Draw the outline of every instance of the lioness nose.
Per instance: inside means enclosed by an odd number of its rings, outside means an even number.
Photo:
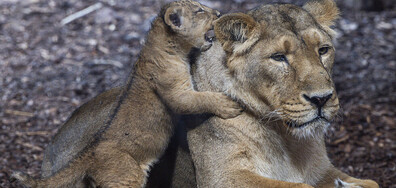
[[[303,97],[308,101],[313,104],[318,108],[319,108],[323,107],[328,100],[332,97],[332,93],[329,94],[324,96],[308,96],[304,94]]]

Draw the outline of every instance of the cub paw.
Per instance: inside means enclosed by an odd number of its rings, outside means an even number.
[[[241,114],[243,110],[238,103],[232,100],[228,97],[222,94],[220,95],[218,95],[216,100],[216,104],[213,104],[216,110],[214,112],[216,115],[224,119],[232,118],[237,116]]]

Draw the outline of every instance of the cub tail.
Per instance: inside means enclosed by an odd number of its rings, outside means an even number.
[[[26,186],[30,187],[34,188],[32,187],[37,187],[37,183],[36,180],[29,176],[21,172],[14,172],[11,176],[10,182],[11,181],[17,181]]]
[[[11,177],[11,181],[18,180],[22,184],[27,187],[36,188],[40,188],[49,187],[53,188],[66,186],[74,183],[79,179],[83,179],[86,174],[86,170],[89,168],[90,164],[86,159],[89,156],[85,156],[77,159],[72,162],[66,167],[53,174],[53,175],[45,178],[37,179],[31,177],[23,173],[19,172],[14,172]]]

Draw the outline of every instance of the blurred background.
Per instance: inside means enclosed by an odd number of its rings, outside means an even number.
[[[73,110],[93,97],[106,90],[124,83],[138,54],[151,21],[162,5],[169,1],[137,0],[0,0],[0,187],[15,187],[7,181],[12,170],[19,170],[39,178],[41,162],[46,145]],[[335,43],[337,51],[333,75],[342,106],[341,117],[331,128],[326,139],[330,160],[341,170],[355,177],[374,179],[383,187],[396,187],[396,5],[395,0],[337,0],[342,12],[342,18],[338,20],[335,30],[339,33]],[[224,13],[231,12],[246,11],[264,3],[284,2],[302,5],[306,1],[300,0],[271,1],[267,0],[232,0],[216,1],[202,0],[201,2]],[[60,24],[64,18],[90,6],[95,11],[65,24]]]

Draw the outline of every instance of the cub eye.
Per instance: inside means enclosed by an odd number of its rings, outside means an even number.
[[[319,48],[318,52],[320,56],[321,55],[325,55],[327,52],[328,54],[328,52],[330,48],[331,47],[326,46],[324,47]]]
[[[195,12],[195,13],[199,13],[204,12],[204,9],[200,8],[196,11]]]
[[[276,61],[283,62],[287,62],[287,59],[285,55],[280,53],[277,53],[273,54],[269,57],[272,59]]]

